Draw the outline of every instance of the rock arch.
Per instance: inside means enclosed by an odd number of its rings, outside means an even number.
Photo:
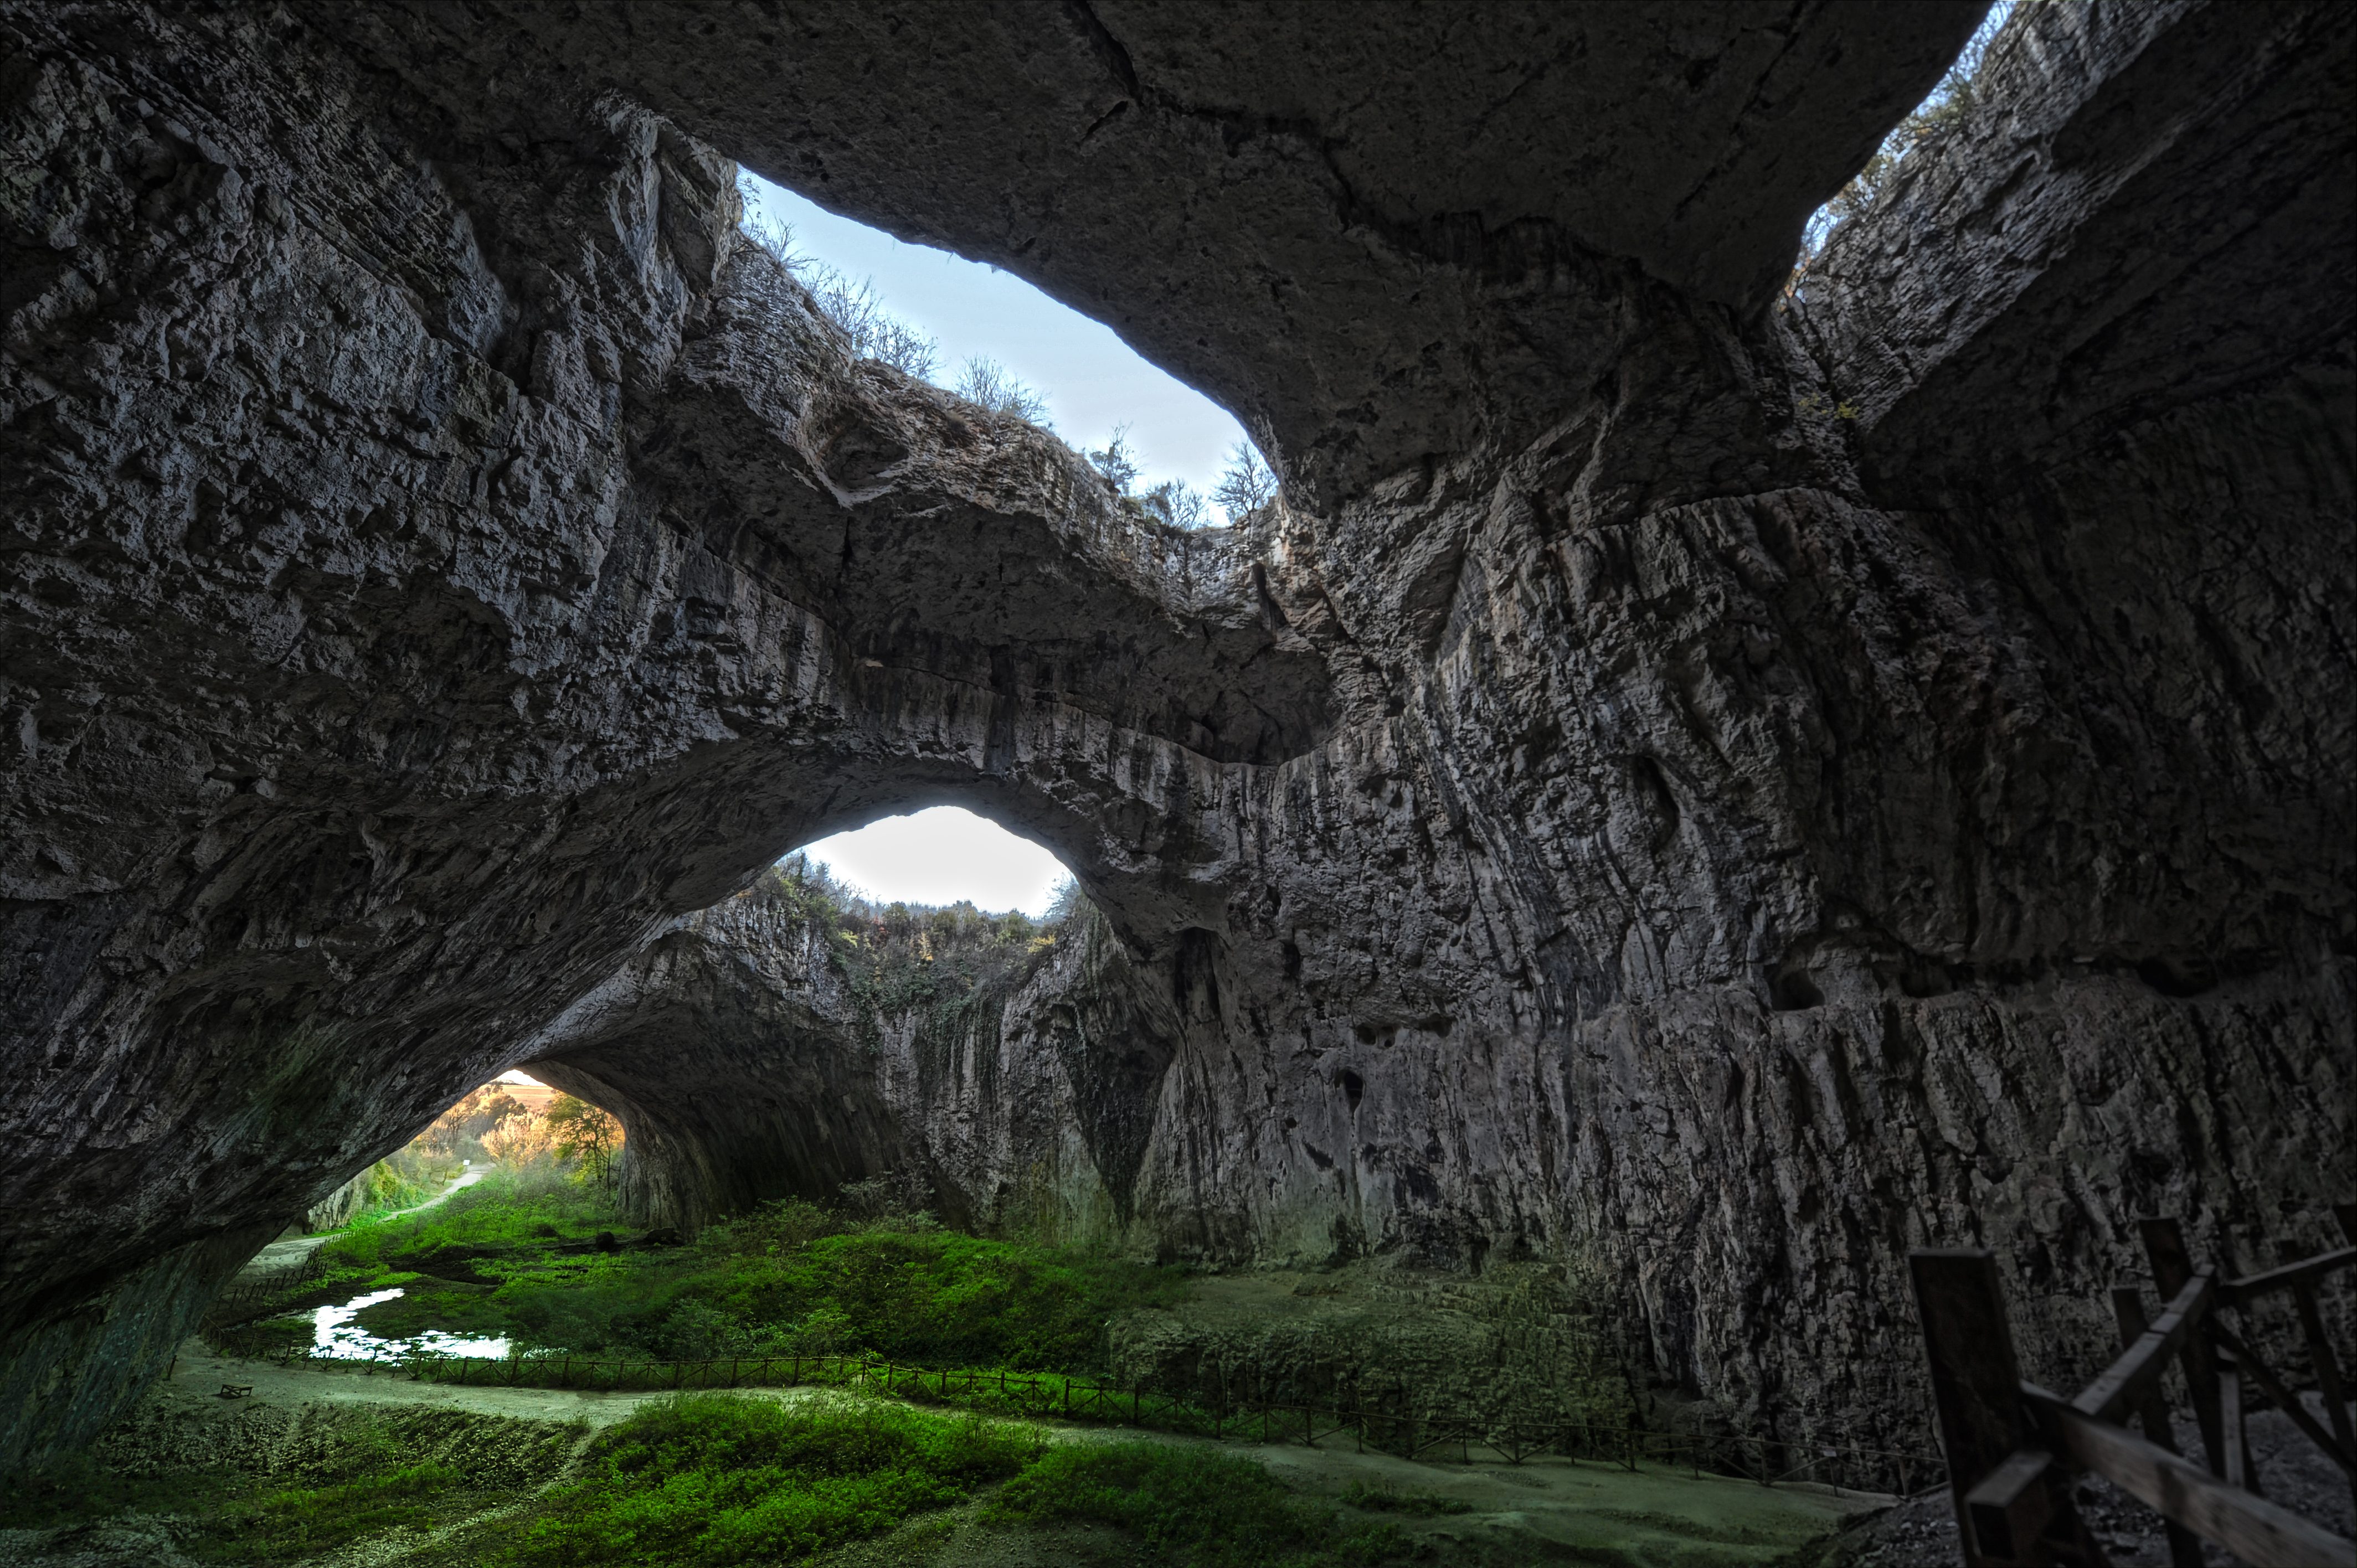
[[[1923,1238],[1990,1240],[2058,1293],[2035,1337],[2062,1357],[2109,1332],[2080,1311],[2138,1208],[2166,1202],[2217,1243],[2313,1219],[2348,1131],[2352,810],[2350,686],[2350,21],[2323,5],[2025,7],[1980,113],[1838,240],[1794,306],[1775,303],[1799,224],[1932,81],[1977,14],[1528,7],[1444,38],[1378,8],[1312,89],[1262,70],[1316,39],[1168,27],[1146,7],[1006,5],[896,35],[893,9],[853,6],[746,38],[516,5],[180,12],[3,4],[11,267],[0,374],[5,534],[5,1092],[0,1104],[0,1462],[87,1434],[138,1391],[223,1273],[268,1232],[498,1069],[569,1047],[544,1033],[792,843],[883,803],[956,791],[1059,849],[1103,909],[1134,993],[1170,1014],[1167,1060],[1136,1079],[1057,1059],[1126,1176],[1125,1220],[1178,1250],[1246,1260],[1393,1246],[1469,1266],[1494,1245],[1578,1254],[1619,1284],[1649,1326],[1653,1369],[1745,1418],[1897,1431],[1911,1406],[1895,1260]],[[790,283],[734,236],[733,170],[716,145],[845,209],[1033,276],[1243,412],[1286,470],[1286,505],[1242,532],[1176,538],[1135,526],[1053,442],[851,359]]]

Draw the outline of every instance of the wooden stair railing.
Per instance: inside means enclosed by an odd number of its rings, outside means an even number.
[[[2069,1474],[2099,1474],[2163,1514],[2174,1568],[2201,1568],[2201,1538],[2212,1541],[2255,1568],[2357,1568],[2357,1545],[2265,1498],[2248,1445],[2244,1380],[2252,1382],[2357,1484],[2357,1448],[2340,1365],[2326,1337],[2315,1290],[2326,1278],[2357,1264],[2356,1244],[2234,1280],[2195,1267],[2175,1219],[2140,1221],[2141,1237],[2165,1303],[2159,1318],[2147,1321],[2140,1293],[2126,1285],[2111,1293],[2124,1351],[2075,1397],[2064,1398],[2021,1379],[1994,1253],[1978,1250],[1920,1249],[1910,1255],[1931,1377],[1967,1568],[2104,1568],[2104,1552],[2069,1502]],[[2318,1422],[2297,1395],[2217,1314],[2280,1296],[2292,1299],[2330,1425]],[[2178,1455],[2160,1384],[2171,1362],[2182,1367],[2203,1443],[2206,1469]],[[2357,1205],[2334,1207],[2345,1240],[2357,1243]],[[2124,1423],[2133,1415],[2144,1429],[2139,1437]]]

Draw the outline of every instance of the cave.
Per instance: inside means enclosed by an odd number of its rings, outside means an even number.
[[[476,1084],[521,1066],[628,1124],[622,1197],[642,1222],[693,1231],[770,1196],[912,1172],[948,1217],[983,1225],[1021,1194],[1110,1244],[1233,1269],[1391,1253],[1470,1276],[1505,1256],[1578,1258],[1620,1302],[1650,1379],[1747,1425],[1926,1442],[1909,1250],[1987,1246],[2019,1271],[2016,1329],[2041,1369],[2100,1364],[2141,1215],[2179,1215],[2206,1254],[2256,1268],[2285,1240],[2325,1246],[2351,1186],[2353,903],[2352,16],[2310,0],[2021,4],[1966,114],[1795,274],[1803,227],[1951,66],[1985,5],[1156,7],[1127,0],[792,6],[0,0],[7,264],[0,298],[0,1471],[84,1444],[137,1403],[246,1258]],[[740,233],[739,166],[864,223],[1018,274],[1237,414],[1282,480],[1275,503],[1219,529],[1153,526],[1054,436],[853,354],[788,273]],[[791,847],[894,810],[960,802],[1054,851],[1087,897],[1086,930],[964,1020],[879,1056],[750,888]]]

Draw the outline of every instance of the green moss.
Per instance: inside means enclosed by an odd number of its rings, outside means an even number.
[[[1108,1315],[1128,1308],[1174,1299],[1184,1289],[1175,1271],[1152,1270],[1097,1256],[951,1233],[872,1231],[820,1238],[779,1259],[748,1260],[694,1286],[686,1299],[748,1324],[804,1323],[820,1315],[841,1326],[838,1337],[893,1359],[931,1365],[1073,1370],[1099,1358],[1101,1328]]]
[[[340,1028],[305,1019],[273,1037],[258,1025],[248,1036],[246,1055],[264,1066],[242,1132],[244,1141],[263,1146],[275,1146],[304,1127],[342,1120],[342,1113],[356,1107],[358,1092],[339,1070],[349,1065]]]
[[[427,1464],[400,1466],[386,1473],[315,1487],[284,1488],[264,1494],[248,1508],[228,1509],[219,1522],[232,1539],[220,1542],[221,1552],[200,1547],[199,1556],[224,1561],[267,1561],[316,1554],[390,1528],[418,1523],[429,1517],[428,1502],[459,1485],[458,1472],[447,1466]]]
[[[1082,1522],[1114,1526],[1169,1564],[1244,1568],[1330,1568],[1415,1561],[1418,1551],[1392,1525],[1347,1527],[1334,1508],[1298,1497],[1255,1463],[1212,1452],[1140,1444],[1047,1447],[1030,1427],[842,1399],[792,1405],[738,1395],[699,1394],[652,1402],[593,1443],[587,1477],[551,1498],[543,1514],[491,1560],[501,1568],[618,1563],[708,1568],[748,1563],[806,1563],[818,1554],[899,1530],[909,1519],[982,1498],[981,1517],[997,1528],[1024,1530]]]
[[[789,1407],[770,1400],[699,1393],[652,1402],[598,1438],[587,1455],[590,1477],[563,1490],[495,1563],[513,1565],[628,1563],[721,1565],[782,1559],[794,1563],[843,1542],[883,1533],[913,1514],[962,1501],[977,1487],[1014,1474],[1040,1451],[1037,1434],[1019,1427],[848,1400]]]
[[[1118,1527],[1155,1547],[1171,1563],[1226,1568],[1308,1568],[1405,1561],[1413,1555],[1412,1544],[1392,1525],[1345,1528],[1334,1509],[1297,1497],[1256,1463],[1209,1451],[1137,1443],[1061,1446],[1048,1453],[1006,1487],[989,1505],[985,1516],[1006,1525],[1039,1525],[1085,1520]]]
[[[909,1215],[860,1222],[797,1200],[770,1205],[686,1246],[593,1251],[594,1238],[620,1223],[598,1194],[572,1183],[520,1183],[502,1173],[417,1218],[360,1228],[328,1244],[322,1257],[328,1272],[303,1299],[330,1302],[399,1285],[404,1295],[364,1310],[358,1326],[385,1338],[405,1338],[429,1327],[468,1336],[505,1335],[519,1347],[587,1356],[682,1360],[869,1351],[902,1363],[1018,1369],[1080,1369],[1098,1362],[1103,1321],[1128,1307],[1173,1302],[1184,1290],[1178,1271],[1133,1264],[1094,1252],[956,1234]]]
[[[503,1331],[509,1316],[483,1289],[460,1286],[438,1286],[422,1277],[404,1287],[404,1295],[361,1310],[351,1321],[368,1333],[388,1339],[409,1338],[428,1328],[462,1336],[489,1336]]]
[[[1471,1511],[1471,1505],[1462,1500],[1424,1494],[1403,1494],[1387,1487],[1372,1487],[1363,1482],[1357,1482],[1347,1487],[1340,1499],[1345,1505],[1366,1511],[1393,1512],[1415,1517],[1461,1514]]]
[[[621,1221],[605,1194],[547,1171],[521,1176],[501,1170],[419,1215],[359,1225],[323,1246],[322,1256],[328,1266],[356,1274],[406,1267],[432,1272],[436,1264],[455,1266],[478,1259],[593,1239],[599,1231],[616,1229]]]

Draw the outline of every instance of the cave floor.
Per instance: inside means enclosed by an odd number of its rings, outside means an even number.
[[[1257,1461],[1295,1492],[1348,1508],[1348,1487],[1429,1499],[1465,1510],[1422,1516],[1385,1514],[1423,1563],[1471,1566],[1568,1560],[1640,1568],[1745,1568],[1752,1563],[1813,1563],[1845,1522],[1877,1510],[1887,1499],[1685,1476],[1682,1471],[1534,1461],[1527,1465],[1436,1465],[1358,1450],[1337,1440],[1321,1449],[1292,1443],[1223,1443],[1222,1452]],[[279,1420],[298,1430],[372,1409],[437,1410],[458,1421],[494,1417],[532,1425],[503,1428],[572,1449],[660,1394],[453,1387],[360,1370],[228,1359],[192,1338],[141,1419],[183,1455],[209,1450],[208,1436]],[[985,1527],[979,1498],[813,1560],[830,1568],[1021,1568],[1183,1561],[1109,1526]],[[463,1568],[485,1541],[531,1513],[535,1485],[480,1489],[436,1520],[381,1530],[303,1561],[313,1568]],[[37,1568],[171,1568],[192,1560],[177,1552],[173,1519],[125,1511],[46,1530],[0,1530],[0,1563]],[[1113,1426],[1048,1426],[1052,1443],[1161,1443],[1179,1449],[1207,1442]],[[758,1394],[790,1403],[823,1393],[783,1388]]]
[[[1598,1465],[1541,1460],[1518,1466],[1410,1462],[1339,1440],[1318,1449],[1297,1444],[1217,1444],[1226,1453],[1262,1463],[1293,1491],[1339,1504],[1352,1486],[1462,1505],[1464,1512],[1387,1518],[1438,1563],[1486,1565],[1555,1560],[1613,1563],[1631,1568],[1715,1568],[1813,1562],[1844,1523],[1886,1506],[1889,1499],[1797,1487],[1769,1487],[1646,1466],[1636,1472]],[[428,1407],[473,1417],[498,1417],[578,1434],[577,1444],[661,1394],[442,1386],[380,1373],[223,1358],[191,1338],[151,1406],[150,1418],[182,1429],[280,1416],[296,1423],[373,1407]],[[980,1522],[978,1503],[916,1518],[891,1533],[816,1559],[831,1568],[922,1564],[929,1568],[998,1568],[1170,1561],[1134,1537],[1101,1525],[1014,1530]],[[321,1568],[397,1563],[436,1568],[470,1562],[468,1543],[529,1512],[532,1487],[485,1493],[436,1528],[386,1530],[312,1560]],[[51,1568],[128,1568],[129,1563],[177,1564],[166,1538],[132,1517],[63,1531],[0,1531],[0,1562]],[[1200,1447],[1205,1440],[1120,1428],[1049,1426],[1051,1442],[1143,1442]],[[813,1390],[764,1392],[786,1402],[813,1396]],[[243,1397],[223,1399],[223,1385],[251,1389]]]

